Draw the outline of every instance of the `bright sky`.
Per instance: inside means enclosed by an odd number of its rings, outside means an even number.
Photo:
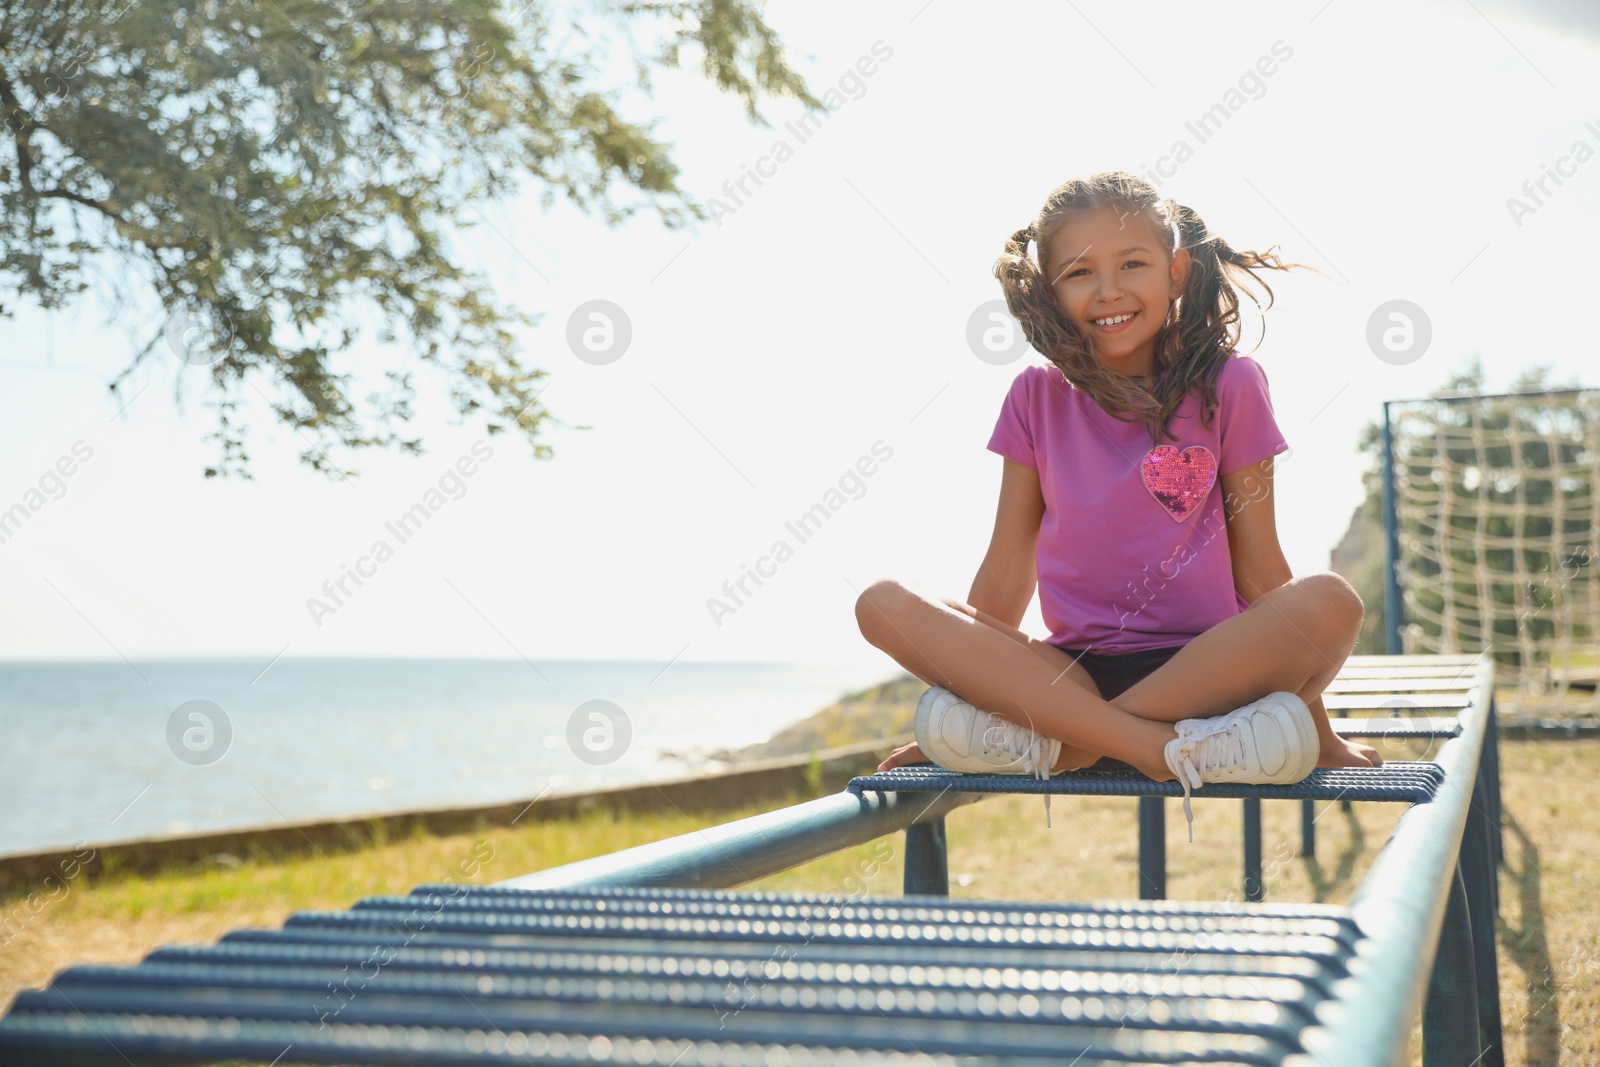
[[[504,437],[404,544],[385,526],[426,496],[483,435],[475,425],[453,426],[441,378],[417,371],[425,458],[359,455],[360,480],[332,483],[296,462],[301,443],[251,391],[253,482],[207,481],[207,371],[157,350],[117,401],[105,386],[162,320],[144,292],[145,318],[89,302],[50,317],[30,308],[0,325],[0,512],[41,485],[55,492],[0,549],[0,656],[13,659],[406,655],[793,661],[894,667],[858,634],[852,604],[873,579],[894,575],[964,599],[989,539],[1003,460],[984,449],[1008,385],[1035,352],[997,366],[968,347],[968,320],[1000,291],[990,271],[1008,233],[1032,219],[1048,190],[1071,176],[1119,168],[1151,173],[1237,248],[1271,247],[1323,271],[1284,277],[1259,350],[1292,456],[1279,465],[1279,533],[1296,574],[1323,569],[1360,495],[1356,435],[1384,399],[1422,396],[1476,353],[1495,388],[1535,361],[1593,385],[1591,333],[1600,141],[1595,16],[1502,0],[1405,5],[1353,0],[1217,5],[963,5],[944,0],[871,5],[781,1],[767,11],[816,93],[840,85],[843,102],[804,143],[783,124],[801,117],[792,102],[762,104],[773,130],[749,127],[737,103],[693,75],[660,75],[654,99],[630,95],[626,114],[661,120],[691,195],[723,198],[734,211],[697,232],[666,232],[646,214],[614,231],[564,205],[542,213],[535,196],[489,206],[461,245],[507,300],[545,317],[523,336],[528,361],[551,371],[544,403],[579,430],[550,427],[551,462]],[[1432,326],[1428,350],[1407,364],[1378,359],[1366,341],[1374,309],[1396,299],[1420,306]],[[569,318],[592,299],[617,304],[632,326],[627,351],[605,365],[577,358],[567,341]],[[384,540],[394,549],[334,612],[315,619],[307,602]],[[707,604],[782,539],[792,553],[721,618]],[[416,365],[370,332],[345,369]],[[830,518],[803,543],[787,526],[835,490]],[[768,174],[735,204],[722,190],[748,167]],[[1219,103],[1229,117],[1202,142],[1190,126]],[[57,489],[47,473],[76,448],[81,459]],[[1046,637],[1035,600],[1023,628]]]

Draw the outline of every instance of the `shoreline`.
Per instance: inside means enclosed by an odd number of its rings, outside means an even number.
[[[298,845],[345,845],[386,840],[423,829],[434,834],[457,832],[467,826],[512,825],[537,806],[537,819],[557,818],[595,809],[620,811],[643,810],[650,798],[671,797],[678,801],[725,806],[739,797],[761,798],[777,788],[780,792],[848,770],[869,772],[880,756],[909,733],[912,714],[924,683],[903,673],[862,690],[852,691],[765,740],[736,748],[660,753],[661,769],[670,773],[641,781],[478,804],[371,812],[295,824],[274,823],[59,846],[45,850],[0,856],[0,890],[47,876],[64,864],[102,866],[100,860],[109,859],[108,869],[154,870],[171,863],[207,862],[225,865],[259,849],[292,850]]]
[[[190,796],[186,778],[174,790],[166,780],[128,819],[96,820],[95,811],[117,812],[159,773],[172,771],[153,762],[165,752],[142,752],[150,766],[141,773],[124,760],[124,749],[102,738],[89,748],[72,740],[72,732],[106,730],[130,750],[150,740],[124,725],[131,719],[114,675],[75,701],[76,688],[46,687],[59,695],[36,708],[34,717],[71,719],[73,727],[40,735],[41,752],[59,753],[60,761],[19,765],[0,791],[22,819],[0,840],[0,863],[84,847],[113,847],[143,841],[263,831],[289,823],[354,822],[529,801],[537,795],[572,795],[730,771],[781,748],[761,748],[776,735],[889,676],[896,667],[785,664],[706,670],[679,679],[663,697],[648,689],[644,662],[617,670],[574,670],[570,690],[604,692],[606,682],[641,702],[653,695],[655,713],[640,722],[627,759],[616,766],[585,766],[567,755],[574,739],[560,737],[567,710],[506,685],[511,661],[482,660],[496,671],[480,677],[477,665],[445,660],[443,673],[412,670],[405,677],[438,687],[404,699],[400,714],[376,713],[369,686],[391,694],[394,680],[371,672],[372,660],[338,656],[249,710],[236,729],[262,736],[280,717],[303,731],[314,727],[307,708],[336,708],[322,751],[303,760],[280,744],[221,775],[215,767]],[[455,704],[462,704],[487,728],[512,731],[530,749],[520,755],[501,755],[478,739],[454,740],[448,754],[434,753],[426,742]],[[56,670],[61,664],[23,662],[0,666],[0,702],[13,707],[8,722],[22,724],[34,667]],[[213,666],[176,661],[174,681],[224,700]],[[68,778],[84,775],[84,788],[28,818],[36,799],[46,797],[65,767]],[[293,788],[294,807],[269,808],[237,779],[257,776],[272,795]],[[713,749],[739,749],[738,759],[717,759]],[[94,661],[109,672],[126,666]]]

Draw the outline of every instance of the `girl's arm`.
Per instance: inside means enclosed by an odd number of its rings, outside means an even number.
[[[1222,476],[1226,523],[1236,591],[1248,603],[1253,603],[1262,595],[1285,584],[1293,577],[1282,551],[1276,530],[1272,481],[1274,458],[1268,457],[1258,463]]]
[[[1222,476],[1226,522],[1236,590],[1243,599],[1252,604],[1266,593],[1287,583],[1293,576],[1282,552],[1276,531],[1272,481],[1274,458],[1269,457],[1254,465]],[[1374,749],[1340,739],[1331,726],[1322,697],[1319,693],[1307,705],[1312,714],[1322,750],[1319,766],[1350,765],[1349,751],[1353,751],[1375,764],[1382,761]]]
[[[1005,457],[998,508],[990,546],[973,582],[968,604],[1018,629],[1034,594],[1037,582],[1035,551],[1045,508],[1045,504],[1037,470]]]

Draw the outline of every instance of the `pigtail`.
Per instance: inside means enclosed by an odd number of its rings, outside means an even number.
[[[1151,425],[1153,439],[1173,438],[1166,428],[1171,415],[1189,392],[1199,389],[1202,424],[1209,426],[1217,405],[1217,379],[1229,354],[1236,348],[1241,336],[1240,302],[1235,284],[1247,280],[1267,292],[1266,306],[1252,296],[1252,300],[1263,312],[1271,307],[1275,298],[1270,286],[1255,272],[1262,269],[1287,270],[1305,265],[1285,263],[1269,248],[1265,253],[1234,249],[1221,236],[1210,232],[1203,219],[1191,208],[1168,199],[1169,216],[1177,226],[1183,248],[1189,251],[1191,266],[1174,325],[1164,329],[1157,342],[1157,375],[1151,391],[1163,412],[1159,422]]]
[[[1037,225],[1031,222],[1012,234],[994,268],[994,273],[1000,281],[1008,309],[1021,326],[1028,342],[1038,351],[1047,353],[1067,340],[1066,334],[1075,331],[1073,325],[1061,311],[1047,281],[1028,250],[1029,243],[1036,239]]]

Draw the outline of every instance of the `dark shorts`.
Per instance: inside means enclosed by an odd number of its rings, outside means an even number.
[[[1129,653],[1111,654],[1055,646],[1072,656],[1075,661],[1087,670],[1105,700],[1111,700],[1163,665],[1185,645]]]

